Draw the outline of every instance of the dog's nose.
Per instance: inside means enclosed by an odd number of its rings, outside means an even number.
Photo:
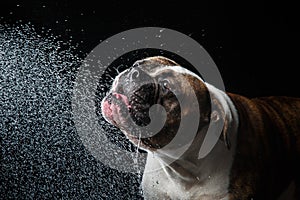
[[[137,80],[140,76],[140,70],[137,68],[133,68],[130,73],[130,76],[131,80]]]
[[[150,84],[152,85],[154,82],[153,78],[140,68],[138,67],[133,67],[123,76],[121,76],[119,82],[123,84],[119,84],[119,87],[122,87],[123,94],[129,96],[134,92],[141,89],[141,88],[145,87]]]
[[[141,83],[144,82],[151,82],[152,80],[151,76],[148,75],[148,74],[138,67],[133,67],[135,68],[132,68],[129,74],[129,75],[131,82]]]

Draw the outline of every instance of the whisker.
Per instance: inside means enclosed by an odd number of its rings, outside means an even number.
[[[119,69],[120,67],[125,66],[122,64],[120,65],[115,69],[118,74],[122,73],[119,71]]]

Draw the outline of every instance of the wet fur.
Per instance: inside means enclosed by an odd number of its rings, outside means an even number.
[[[284,97],[269,97],[249,99],[235,94],[229,94],[237,109],[239,114],[239,124],[236,154],[231,173],[231,177],[229,190],[230,194],[230,199],[276,199],[284,190],[294,180],[296,184],[296,199],[300,199],[300,177],[299,171],[300,167],[299,163],[300,159],[300,99]]]
[[[239,95],[223,92],[204,82],[201,78],[179,66],[174,62],[163,57],[152,57],[136,62],[136,66],[141,64],[147,73],[153,76],[164,67],[170,72],[170,79],[181,80],[180,84],[184,87],[192,86],[197,96],[200,112],[199,130],[195,139],[189,149],[175,162],[152,174],[144,173],[143,182],[143,188],[146,199],[224,199],[236,200],[259,199],[276,199],[293,180],[295,182],[296,198],[300,200],[300,175],[299,171],[300,151],[300,99],[284,97],[267,97],[250,99]],[[185,116],[199,111],[193,102],[189,102],[189,93],[181,90],[190,106],[180,109],[176,103],[169,102],[174,100],[165,98],[162,102],[169,113],[166,125],[160,132],[152,138],[152,142],[157,143],[160,148],[169,143],[176,131],[180,122],[178,116],[180,112]],[[199,160],[197,156],[209,123],[219,118],[224,120],[223,132],[217,144],[208,156]],[[148,155],[146,170],[160,166],[168,156],[163,154],[159,149],[151,148]],[[178,79],[176,73],[183,73],[184,79]],[[152,152],[162,153],[159,157],[153,156]],[[216,110],[210,110],[212,104],[215,105]],[[183,81],[188,81],[188,85]]]

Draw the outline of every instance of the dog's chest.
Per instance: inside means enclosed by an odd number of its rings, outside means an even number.
[[[150,177],[151,176],[144,176],[143,181],[143,193],[146,200],[163,199],[191,199],[191,195],[186,192],[182,186],[178,185],[178,183],[169,180],[169,178],[165,176],[161,173],[157,173],[157,174]]]
[[[188,183],[175,176],[173,176],[164,169],[160,167],[159,163],[155,159],[151,159],[151,161],[147,161],[146,169],[143,178],[142,184],[144,196],[146,200],[163,199],[176,199],[180,200],[187,199],[198,199],[205,200],[228,199],[227,197],[228,176],[219,176],[209,177],[208,179],[201,183],[196,180],[192,183]],[[159,170],[151,171],[153,169],[157,169]]]

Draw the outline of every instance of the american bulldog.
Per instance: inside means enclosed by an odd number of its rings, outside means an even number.
[[[236,94],[226,93],[203,81],[200,77],[171,60],[164,57],[159,56],[144,59],[136,62],[133,67],[121,73],[115,78],[112,88],[102,102],[102,109],[103,115],[107,121],[120,128],[132,143],[147,151],[148,155],[142,182],[143,191],[145,199],[198,199],[207,200],[228,199],[232,200],[257,199],[277,199],[293,180],[296,187],[295,198],[300,199],[300,99],[284,97],[267,97],[250,99]],[[166,114],[166,120],[161,130],[154,134],[141,133],[132,127],[139,126],[143,127],[150,123],[149,108],[156,103],[164,107]],[[199,113],[196,132],[191,141],[185,141],[184,136],[181,142],[170,145],[175,137],[184,119],[189,116],[197,116]],[[199,151],[209,127],[213,122],[216,126],[221,122],[221,134],[215,133],[219,138],[210,153],[203,158],[199,158]],[[186,147],[184,153],[177,155],[178,149]],[[185,102],[184,106],[180,105],[179,98]],[[194,94],[197,102],[191,100]]]

